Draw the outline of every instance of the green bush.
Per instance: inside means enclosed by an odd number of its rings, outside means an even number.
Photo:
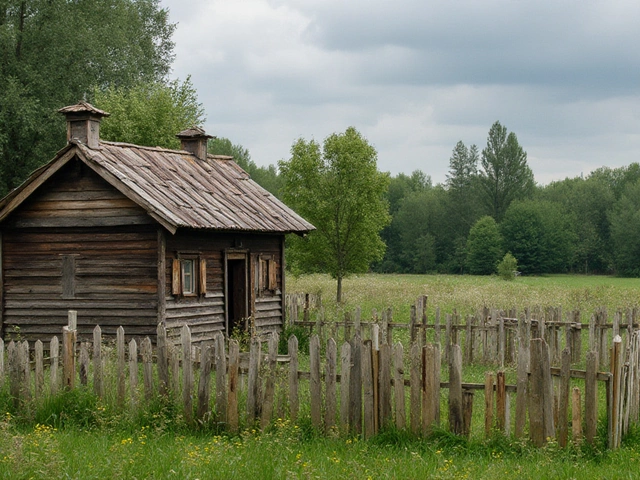
[[[517,261],[515,257],[508,251],[503,258],[497,266],[497,270],[498,276],[504,280],[510,281],[515,279],[517,272]]]
[[[288,354],[288,341],[291,336],[295,335],[298,341],[298,351],[308,354],[309,350],[310,331],[307,327],[296,325],[285,325],[284,329],[279,338],[279,344],[278,348],[279,354],[284,355]]]

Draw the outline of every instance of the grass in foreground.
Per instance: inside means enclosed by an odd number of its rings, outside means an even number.
[[[387,431],[367,441],[350,438],[329,438],[317,436],[307,428],[280,423],[265,433],[249,430],[237,436],[225,436],[168,432],[145,427],[130,431],[68,429],[60,430],[38,424],[29,429],[18,428],[9,421],[0,422],[0,478],[61,478],[84,479],[125,478],[291,479],[304,478],[384,479],[391,478],[493,479],[508,476],[512,478],[635,478],[640,460],[640,437],[631,438],[619,451],[605,453],[585,447],[560,450],[554,442],[541,449],[535,449],[523,443],[498,438],[487,442],[471,442],[439,432],[428,440],[417,440],[404,433]]]

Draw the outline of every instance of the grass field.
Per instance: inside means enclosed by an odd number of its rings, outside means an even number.
[[[138,416],[100,404],[91,393],[81,390],[60,399],[56,405],[41,405],[22,417],[11,416],[6,387],[0,394],[0,479],[47,478],[100,479],[104,478],[277,479],[318,478],[372,479],[383,478],[528,478],[605,479],[640,478],[640,433],[634,432],[624,440],[622,448],[616,451],[604,450],[602,435],[596,447],[581,445],[562,450],[553,441],[540,450],[527,443],[498,436],[488,441],[474,435],[469,441],[438,431],[429,439],[416,439],[404,432],[386,431],[367,441],[358,438],[320,436],[310,428],[308,418],[302,418],[297,426],[280,421],[263,433],[247,427],[239,435],[231,436],[217,431],[215,425],[186,426],[177,411],[159,404]],[[520,278],[510,283],[491,277],[368,275],[347,279],[344,284],[345,304],[339,307],[332,303],[336,284],[326,276],[315,275],[287,279],[288,292],[322,293],[327,316],[340,316],[343,310],[362,306],[364,319],[374,309],[392,307],[397,321],[409,316],[409,306],[418,295],[428,294],[430,315],[437,305],[445,312],[471,313],[485,305],[499,308],[561,306],[564,310],[581,309],[584,322],[595,308],[605,306],[610,312],[635,306],[640,292],[640,280],[603,277],[556,276],[540,278]],[[469,369],[473,376],[482,376],[482,366]]]

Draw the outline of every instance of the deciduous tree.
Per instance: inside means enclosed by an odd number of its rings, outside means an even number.
[[[496,267],[502,256],[502,241],[498,226],[493,217],[489,216],[484,216],[477,221],[475,225],[471,228],[467,242],[467,265],[470,273],[478,275],[488,275],[492,274],[496,271]]]
[[[290,160],[278,162],[283,180],[283,199],[318,229],[304,238],[293,238],[290,247],[290,260],[293,266],[305,271],[326,272],[337,280],[337,302],[342,301],[342,281],[345,276],[354,273],[366,272],[373,261],[381,260],[386,246],[380,237],[380,232],[389,221],[388,206],[386,197],[389,181],[388,175],[377,171],[377,152],[355,128],[350,127],[343,133],[335,133],[326,138],[322,146],[313,140],[307,141],[300,139],[292,145]]]

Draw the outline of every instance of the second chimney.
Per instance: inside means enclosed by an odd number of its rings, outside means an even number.
[[[176,135],[181,141],[181,149],[190,152],[200,159],[204,160],[207,156],[207,148],[208,140],[213,137],[206,134],[202,128],[195,126],[181,132]]]

